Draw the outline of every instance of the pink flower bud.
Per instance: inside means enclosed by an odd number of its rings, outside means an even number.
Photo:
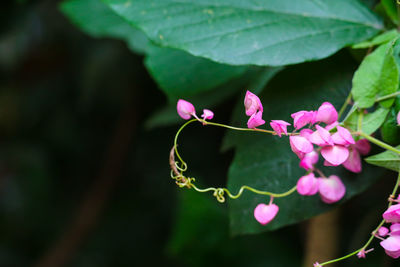
[[[317,131],[310,135],[309,140],[313,143],[320,146],[333,145],[334,145],[334,143],[330,134],[329,131],[322,127],[318,125],[316,125],[316,127]]]
[[[321,154],[326,161],[327,161],[334,166],[337,166],[341,164],[346,161],[349,155],[349,151],[346,147],[339,145],[336,145],[332,146],[326,146],[321,149]]]
[[[338,176],[332,175],[330,177],[326,178],[319,178],[319,193],[323,202],[330,204],[338,201],[344,197],[346,190],[345,186],[342,182]]]
[[[366,139],[361,139],[356,142],[355,147],[357,150],[361,155],[366,155],[370,153],[371,147],[369,141]]]
[[[386,222],[396,223],[400,223],[400,204],[390,206],[382,215]]]
[[[360,155],[358,151],[356,150],[354,146],[350,146],[349,149],[349,155],[346,161],[344,163],[343,161],[343,166],[350,171],[356,173],[360,173],[362,169],[362,167]]]
[[[313,265],[313,267],[323,267],[317,262],[316,261]]]
[[[310,173],[310,174],[303,176],[298,180],[296,188],[299,194],[302,195],[313,195],[317,193],[318,191],[318,179],[316,178],[315,177],[314,173]]]
[[[178,115],[182,118],[186,120],[190,119],[192,115],[195,115],[195,109],[193,105],[189,102],[181,99],[179,99],[177,103],[177,109]]]
[[[208,120],[207,119],[211,120],[213,118],[214,114],[211,110],[205,109],[203,109],[203,114],[201,116],[204,120]]]
[[[389,232],[389,229],[386,227],[382,226],[378,229],[377,234],[382,237],[386,236]]]
[[[251,116],[248,121],[247,124],[248,128],[252,129],[264,124],[265,124],[265,122],[262,118],[262,111],[258,111],[258,112],[252,115]]]
[[[290,145],[292,150],[299,158],[303,158],[306,153],[309,153],[313,151],[313,146],[305,137],[299,136],[291,136],[289,137]]]
[[[380,242],[380,245],[384,248],[387,255],[395,259],[400,257],[400,236],[391,236],[384,240],[385,241]]]
[[[245,108],[245,112],[247,116],[251,116],[255,114],[259,111],[263,112],[263,107],[259,98],[254,94],[249,91],[247,91],[245,96],[244,103]]]
[[[366,258],[366,254],[374,250],[374,248],[372,248],[366,251],[363,249],[358,252],[357,255],[358,258]]]
[[[286,136],[287,134],[287,126],[291,125],[290,124],[282,120],[271,120],[271,122],[270,124],[274,131],[281,137],[282,131]]]
[[[313,118],[314,118],[314,114],[313,112],[305,111],[301,111],[291,114],[291,116],[294,120],[294,122],[293,124],[296,129],[299,129],[312,122]]]
[[[335,122],[338,118],[338,114],[336,110],[332,104],[328,102],[324,102],[319,108],[317,112],[316,120],[319,122],[323,122],[327,124],[330,124]]]
[[[332,140],[333,140],[335,144],[343,145],[347,146],[351,144],[355,144],[355,142],[351,134],[347,129],[342,127],[338,125],[336,128],[337,128],[337,132],[332,135]]]
[[[262,204],[258,204],[254,211],[254,216],[255,218],[259,223],[264,225],[270,222],[277,214],[279,210],[279,208],[277,205],[273,204],[265,205],[267,204],[260,203]]]
[[[301,160],[299,164],[299,166],[307,170],[311,170],[315,167],[313,167],[318,161],[319,156],[317,152],[313,150],[312,152],[305,154],[303,158]]]

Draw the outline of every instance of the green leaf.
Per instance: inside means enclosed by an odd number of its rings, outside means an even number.
[[[365,58],[358,69],[355,73],[353,79],[353,83],[352,94],[355,101],[355,105],[361,108],[367,108],[373,106],[377,97],[387,95],[396,92],[399,84],[399,70],[393,55],[392,45],[389,43],[379,47],[372,53]],[[381,106],[388,108],[394,103],[394,98],[379,102]]]
[[[367,134],[369,135],[375,132],[384,122],[388,113],[389,113],[389,109],[383,108],[381,107],[376,110],[372,113],[364,114],[362,122],[362,131]],[[359,117],[359,113],[358,112],[354,112],[344,121],[344,125],[348,128],[352,129],[354,131],[358,131],[357,126]]]
[[[370,164],[382,167],[398,172],[400,172],[400,155],[394,152],[387,150],[387,151],[371,156],[365,159],[366,162]],[[400,145],[395,148],[400,149]]]
[[[149,42],[146,36],[141,31],[130,26],[127,22],[112,11],[109,7],[99,0],[68,0],[61,3],[61,10],[73,23],[86,33],[94,37],[108,37],[120,39],[126,41],[128,45],[133,51],[141,54],[145,53]]]
[[[383,6],[386,13],[390,19],[391,19],[393,23],[397,25],[398,23],[398,17],[397,13],[396,0],[381,0],[381,2]]]
[[[368,48],[386,43],[398,37],[399,35],[397,31],[398,30],[393,29],[393,30],[388,31],[381,34],[373,38],[372,40],[366,41],[356,44],[351,47],[354,49],[359,49]]]
[[[246,71],[247,67],[241,66],[232,66],[218,63],[202,58],[193,56],[180,50],[150,46],[148,51],[148,55],[145,60],[145,64],[150,73],[170,99],[170,102],[175,102],[177,98],[188,98],[198,93],[208,91],[224,83],[233,78],[241,75]]]
[[[143,30],[150,39],[161,46],[177,48],[184,50],[194,55],[211,59],[217,62],[235,65],[243,65],[247,64],[279,66],[324,58],[334,53],[345,46],[359,42],[372,37],[382,29],[382,23],[371,11],[357,0],[314,1],[310,0],[297,0],[295,4],[290,0],[249,1],[231,0],[185,0],[181,1],[173,0],[104,0],[113,10],[134,25]]]
[[[346,61],[324,61],[317,64],[306,64],[282,71],[266,88],[260,98],[265,108],[263,117],[267,122],[272,119],[281,119],[293,123],[290,114],[301,110],[316,110],[325,101],[330,101],[337,109],[341,106],[347,95],[350,86],[354,63]],[[261,190],[266,190],[274,192],[283,192],[293,187],[299,178],[307,172],[299,167],[299,158],[290,150],[288,137],[279,137],[258,133],[243,133],[228,131],[225,142],[235,146],[235,155],[228,174],[228,188],[234,192],[245,184]],[[328,210],[336,206],[324,204],[318,196],[305,197],[295,193],[285,198],[277,198],[273,201],[280,207],[278,215],[271,223],[263,227],[253,218],[253,211],[258,203],[268,203],[269,197],[257,195],[246,191],[241,198],[229,201],[231,224],[231,231],[236,234],[256,233],[275,229],[301,221]],[[347,189],[345,200],[363,191],[378,178],[381,170],[368,165],[363,167],[363,172],[356,175],[347,171],[342,167],[322,167],[323,158],[320,158],[320,167],[326,175],[336,174],[343,179]],[[235,114],[233,126],[245,126],[247,118],[242,108]],[[237,105],[242,106],[242,99]]]

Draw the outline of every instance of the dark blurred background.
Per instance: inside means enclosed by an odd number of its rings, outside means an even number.
[[[81,32],[59,11],[59,1],[4,1],[0,11],[0,238],[0,266],[172,266],[300,266],[307,251],[307,222],[271,233],[251,236],[230,237],[226,204],[218,204],[211,196],[177,188],[169,176],[168,156],[177,125],[154,128],[145,127],[147,119],[168,101],[144,68],[142,56],[132,53],[122,41],[107,39],[94,39]],[[185,157],[190,159],[192,175],[198,177],[200,184],[221,186],[226,183],[226,171],[234,152],[220,153],[220,144],[225,131],[212,128],[205,130],[199,127],[192,127],[186,131],[181,140],[185,145]],[[385,194],[378,194],[376,188],[388,193],[392,185],[382,181],[371,191],[353,200],[340,210],[340,225],[339,254],[358,247],[365,239],[363,233],[368,232],[376,222]],[[368,262],[355,259],[337,266],[396,266],[379,249]],[[215,109],[219,121],[228,121],[235,99],[230,99]],[[378,211],[365,214],[371,207]],[[349,221],[349,216],[362,219]]]

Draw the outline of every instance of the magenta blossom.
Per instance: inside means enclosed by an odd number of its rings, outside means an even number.
[[[254,94],[249,91],[247,91],[245,96],[244,103],[245,108],[245,112],[247,116],[251,116],[255,114],[259,111],[263,112],[263,107],[259,98]]]
[[[332,140],[333,140],[335,144],[347,146],[353,144],[355,144],[355,142],[350,132],[345,128],[338,125],[336,128],[337,128],[337,132],[332,135]]]
[[[348,149],[349,149],[349,156],[345,162],[343,164],[344,167],[350,171],[357,173],[361,172],[362,168],[362,166],[360,154],[364,155],[368,154],[370,150],[370,145],[367,139],[361,139],[354,144],[356,145],[350,145]]]
[[[311,170],[315,167],[313,167],[318,161],[319,156],[317,152],[313,150],[309,153],[305,154],[303,158],[301,160],[299,164],[299,166],[307,170]]]
[[[328,125],[335,122],[338,118],[338,114],[336,110],[332,104],[328,102],[324,102],[319,108],[317,112],[316,121],[325,123]]]
[[[210,120],[214,117],[214,113],[212,111],[207,109],[203,109],[203,114],[201,116],[204,120],[208,120],[206,119]]]
[[[349,152],[348,148],[345,147],[340,145],[336,145],[332,146],[326,146],[321,149],[321,154],[326,161],[332,166],[337,166],[341,164],[347,160],[349,156]]]
[[[316,125],[316,128],[317,130],[309,136],[309,141],[317,145],[321,146],[332,145],[330,146],[334,145],[334,143],[329,131],[322,127],[318,125]]]
[[[386,227],[382,226],[378,229],[377,234],[382,237],[383,237],[387,235],[388,235],[389,231],[390,230]]]
[[[371,149],[371,147],[369,141],[366,139],[361,139],[357,141],[355,145],[356,150],[362,155],[368,155]]]
[[[382,215],[386,222],[396,223],[400,223],[400,204],[390,206]]]
[[[299,129],[310,123],[312,123],[314,117],[315,117],[313,112],[307,111],[299,111],[290,115],[293,118],[294,122],[293,124],[296,129]]]
[[[265,205],[267,204],[260,203],[262,204],[258,204],[254,211],[254,216],[257,221],[261,224],[264,225],[268,223],[272,220],[274,219],[274,218],[277,214],[279,210],[279,208],[277,205],[273,204]]]
[[[331,175],[330,177],[326,178],[318,178],[319,182],[319,193],[323,202],[330,204],[338,201],[342,199],[345,194],[346,190],[345,185],[344,185],[339,177],[335,175]]]
[[[387,255],[395,259],[400,257],[400,236],[396,235],[392,236],[390,236],[380,243],[380,245],[384,248]]]
[[[291,136],[289,137],[290,145],[292,150],[299,158],[303,158],[306,153],[309,153],[313,151],[313,146],[305,137],[299,136]]]
[[[313,195],[317,193],[318,191],[318,179],[316,178],[315,177],[314,173],[310,173],[307,175],[303,176],[298,180],[296,188],[299,194],[302,195]]]
[[[281,137],[282,131],[286,136],[287,134],[287,126],[291,125],[290,124],[282,120],[271,120],[271,122],[270,124],[274,131]]]
[[[189,102],[181,99],[179,99],[177,103],[177,111],[180,117],[186,120],[190,119],[192,117],[190,116],[195,116],[195,109],[193,105]]]
[[[253,129],[261,125],[265,124],[265,122],[262,118],[262,111],[258,111],[258,112],[252,115],[251,116],[248,121],[247,124],[248,128]]]

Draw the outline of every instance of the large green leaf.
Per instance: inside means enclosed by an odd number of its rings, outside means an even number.
[[[245,72],[247,67],[241,66],[232,66],[218,63],[202,58],[193,56],[180,50],[151,46],[148,50],[148,55],[145,60],[145,64],[147,68],[159,85],[169,97],[170,101],[174,102],[178,98],[185,98],[190,97],[198,93],[210,90]]]
[[[399,70],[393,55],[392,43],[388,43],[379,47],[372,53],[365,58],[354,75],[352,93],[356,105],[361,108],[367,108],[373,106],[377,97],[387,95],[397,91],[399,83]],[[388,108],[394,103],[394,98],[379,102],[382,106]]]
[[[382,167],[398,172],[400,172],[400,155],[394,152],[388,150],[386,151],[369,157],[365,159],[367,163],[374,165]],[[395,148],[400,149],[400,145]]]
[[[194,55],[208,58],[218,62],[236,65],[248,64],[263,65],[284,65],[319,59],[329,56],[346,45],[357,43],[373,36],[382,28],[381,21],[366,7],[357,0],[314,1],[310,0],[280,0],[258,1],[221,0],[104,0],[112,9],[126,19],[132,24],[142,29],[151,40],[163,46],[183,49]]]
[[[94,37],[110,37],[125,40],[130,48],[137,53],[145,53],[149,42],[146,36],[139,30],[134,28],[112,11],[109,7],[99,0],[68,0],[61,3],[61,9],[65,15],[69,17],[73,23],[77,25],[81,30]]]
[[[329,101],[338,109],[345,99],[350,87],[353,69],[352,62],[342,61],[336,62],[324,61],[320,63],[306,64],[282,72],[269,84],[260,97],[264,107],[264,113],[263,117],[267,122],[272,119],[283,119],[291,123],[290,114],[301,110],[316,110],[322,102]],[[229,132],[224,143],[235,146],[236,150],[234,158],[229,170],[228,188],[235,192],[244,184],[263,190],[275,192],[284,192],[294,186],[299,178],[307,172],[298,166],[299,160],[291,150],[287,136],[281,138],[258,133],[247,133]],[[253,218],[253,211],[258,203],[268,203],[269,197],[257,195],[247,191],[240,199],[229,201],[232,234],[255,233],[279,228],[283,226],[301,221],[328,210],[335,206],[323,203],[318,196],[305,197],[295,193],[288,197],[274,200],[279,206],[280,210],[276,218],[266,226],[262,226]],[[365,165],[362,173],[357,175],[347,171],[342,167],[320,167],[326,175],[336,174],[342,178],[347,188],[347,192],[344,199],[346,200],[361,192],[379,178],[380,169]],[[244,114],[242,101],[240,101],[238,111],[235,115],[233,125],[245,126],[247,118]],[[320,163],[324,160],[320,159]]]

